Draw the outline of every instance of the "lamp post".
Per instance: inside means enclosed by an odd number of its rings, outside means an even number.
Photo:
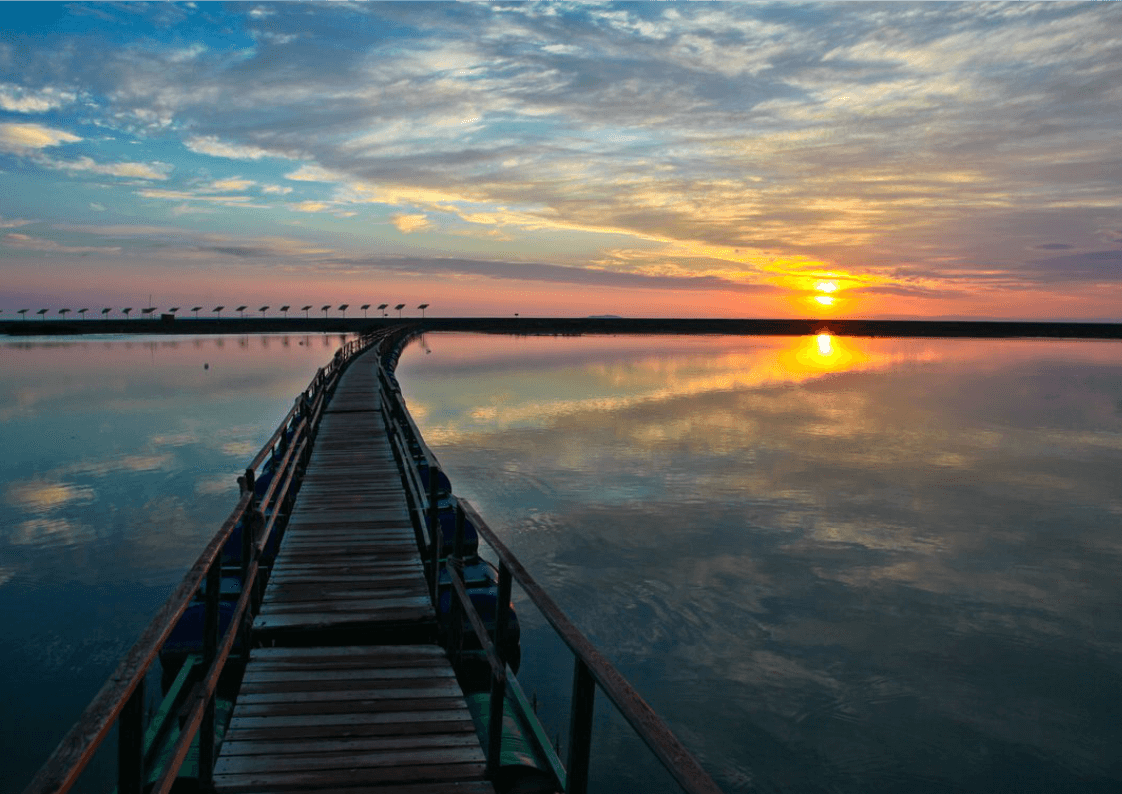
[[[267,305],[265,306],[260,307],[259,311],[261,312],[263,317],[265,316],[265,312],[270,308]]]
[[[307,305],[301,308],[302,311],[305,311],[305,315],[307,319],[309,315],[309,313],[308,315],[310,309],[312,308],[312,305]]]
[[[168,309],[168,313],[172,314],[173,315],[177,313],[180,309],[180,307],[176,306]]]
[[[106,307],[101,310],[101,313],[103,317],[103,319],[107,319],[108,316],[111,311],[111,307]]]
[[[72,310],[68,308],[64,308],[59,310],[58,314],[64,318],[66,317],[64,316]]]
[[[150,317],[156,311],[156,307],[146,307],[141,309],[143,315],[146,315]]]
[[[121,311],[126,317],[126,319],[129,319],[129,314],[131,313],[132,309],[131,307],[126,307],[121,309]]]
[[[379,305],[378,305],[377,309],[381,312],[381,316],[384,318],[386,315],[385,311],[389,304],[384,303]]]
[[[339,310],[341,311],[343,317],[345,318],[345,312],[349,305],[350,304],[343,304],[339,306]]]
[[[364,318],[367,318],[368,316],[367,312],[370,307],[371,304],[363,304],[360,308],[363,310],[364,314]]]
[[[331,307],[330,305],[325,305],[321,307],[321,309],[324,313],[325,317],[326,320],[328,313],[328,312]]]
[[[423,319],[425,315],[424,313],[426,308],[428,308],[430,304],[426,303],[425,303],[418,305],[418,309],[422,311],[422,317]]]
[[[38,310],[37,313],[39,315],[45,320],[45,316],[49,309],[45,308]]]
[[[217,317],[221,318],[221,312],[226,308],[222,305],[218,305],[213,310]]]
[[[243,305],[236,308],[235,311],[239,312],[239,316],[243,318],[244,318],[244,312],[247,307],[247,305]]]
[[[26,308],[24,308],[17,311],[17,313],[21,315],[24,320],[26,319],[26,313],[30,310]]]
[[[283,313],[284,317],[287,318],[287,312],[291,306],[287,305],[282,305],[279,310]]]
[[[84,321],[85,318],[85,314],[90,310],[87,308],[83,308],[78,310],[79,315],[81,316]]]
[[[198,312],[202,310],[203,307],[199,306],[195,306],[197,307],[192,307],[191,311],[194,313],[196,319],[198,319]]]

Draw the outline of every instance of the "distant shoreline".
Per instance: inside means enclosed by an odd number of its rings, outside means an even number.
[[[1122,323],[1071,322],[815,319],[643,319],[604,317],[572,318],[331,318],[208,318],[178,317],[174,319],[100,319],[76,320],[28,319],[0,321],[0,334],[14,337],[135,334],[140,335],[230,335],[288,333],[359,333],[393,325],[410,325],[425,331],[450,331],[528,335],[696,335],[744,335],[803,336],[827,332],[839,336],[884,337],[1122,339]]]

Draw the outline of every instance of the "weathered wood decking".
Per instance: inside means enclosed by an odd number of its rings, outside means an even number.
[[[218,794],[369,789],[385,792],[494,792],[484,777],[485,759],[462,693],[444,651],[435,644],[436,623],[405,495],[383,422],[374,354],[358,358],[344,373],[322,421],[307,470],[253,630],[253,649],[215,771],[214,784]]]
[[[435,640],[435,619],[398,466],[394,460],[380,408],[375,356],[367,354],[354,362],[343,375],[320,425],[313,452],[254,626],[254,641],[268,645],[350,644],[427,643]]]

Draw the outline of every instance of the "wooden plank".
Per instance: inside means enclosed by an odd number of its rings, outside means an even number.
[[[356,704],[376,700],[403,699],[454,698],[463,694],[454,678],[435,681],[424,679],[409,681],[393,681],[394,686],[388,686],[388,682],[371,682],[361,685],[356,682],[344,689],[336,689],[289,691],[272,690],[260,693],[238,693],[237,706],[249,707],[277,703],[290,705],[307,704],[318,704],[336,702]]]
[[[456,697],[432,698],[419,699],[408,697],[393,700],[385,699],[358,699],[351,701],[326,701],[309,708],[308,704],[290,703],[249,704],[237,708],[237,714],[246,717],[277,717],[305,715],[343,715],[357,712],[376,713],[446,710],[453,709],[463,704],[463,696]]]
[[[316,788],[314,787],[381,785],[388,783],[423,782],[441,783],[445,781],[482,780],[485,769],[484,764],[461,763],[457,764],[426,764],[386,768],[350,769],[337,770],[334,774],[325,774],[323,770],[295,772],[266,772],[242,775],[229,775],[215,776],[214,783],[217,790],[224,792],[253,792],[269,790],[279,787],[285,790]]]
[[[269,721],[268,727],[241,727],[237,734],[238,738],[247,741],[263,741],[320,738],[326,739],[371,736],[399,736],[407,733],[413,735],[444,733],[453,734],[475,732],[475,726],[469,715],[459,719],[435,719],[427,721],[413,721],[389,720],[382,722],[371,722],[359,724],[295,725],[276,725]],[[247,718],[248,722],[259,718]]]
[[[309,648],[261,647],[251,650],[251,661],[264,660],[285,660],[303,658],[322,658],[326,660],[333,660],[343,658],[355,658],[356,663],[370,662],[376,660],[382,660],[389,665],[402,660],[425,659],[436,659],[447,662],[447,656],[439,646],[406,646],[395,648],[389,648],[378,646],[333,646],[329,648]]]
[[[440,748],[473,747],[479,751],[479,741],[473,731],[464,731],[457,734],[443,735],[426,734],[405,736],[379,736],[306,740],[302,738],[283,740],[253,741],[226,741],[223,746],[223,757],[254,756],[316,754],[326,758],[337,758],[344,753],[365,752],[369,753],[430,748]]]
[[[413,725],[423,723],[443,725],[471,718],[462,699],[450,707],[415,710],[407,708],[387,709],[383,711],[367,711],[360,713],[341,713],[241,715],[235,713],[229,724],[227,736],[230,741],[236,739],[235,731],[296,729],[310,731],[318,729],[345,730],[361,730],[370,726],[388,726]],[[409,730],[419,730],[411,726]]]
[[[319,770],[343,770],[354,772],[358,770],[382,767],[398,767],[421,764],[432,767],[478,762],[482,761],[482,752],[476,739],[474,748],[468,743],[458,746],[436,746],[402,749],[383,752],[325,753],[311,753],[292,755],[279,753],[262,756],[223,756],[215,768],[215,777],[222,775],[252,775],[264,773],[301,772]]]
[[[379,786],[376,794],[494,794],[495,790],[489,781],[483,780],[473,781],[448,781],[400,784]],[[356,794],[355,788],[329,788],[317,786],[303,791],[316,794]],[[278,790],[263,789],[259,794],[281,794]]]

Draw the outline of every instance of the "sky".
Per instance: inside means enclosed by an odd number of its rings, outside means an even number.
[[[3,3],[0,25],[0,320],[59,308],[192,307],[339,305],[429,303],[432,316],[616,314],[635,317],[936,317],[1119,320],[1122,308],[1122,3],[346,3]]]

